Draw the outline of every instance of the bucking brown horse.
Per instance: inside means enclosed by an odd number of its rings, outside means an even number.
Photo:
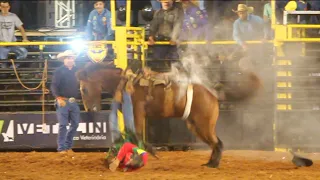
[[[188,81],[188,74],[180,70],[174,71],[179,74],[165,73],[158,73],[146,68],[133,73],[129,68],[123,71],[109,64],[89,64],[77,72],[77,77],[80,82],[80,87],[83,101],[86,111],[100,111],[101,92],[104,91],[114,94],[116,99],[120,99],[122,90],[125,90],[131,94],[133,106],[135,125],[137,134],[141,136],[143,132],[145,117],[162,118],[180,118],[186,122],[188,127],[194,134],[211,147],[212,151],[209,161],[205,165],[209,167],[218,168],[221,157],[223,145],[221,141],[216,134],[216,125],[219,114],[219,109],[218,96],[215,89],[210,89],[202,84],[198,84]],[[236,90],[236,94],[229,92],[225,92],[226,98],[242,99],[246,99],[252,96],[260,87],[260,82],[258,77],[254,73],[247,72],[241,74],[246,78],[245,85],[239,86],[240,89]],[[185,78],[177,78],[180,76]]]

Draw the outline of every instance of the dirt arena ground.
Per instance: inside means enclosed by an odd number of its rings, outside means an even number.
[[[104,165],[104,158],[107,153],[81,153],[63,154],[43,152],[15,153],[11,152],[5,153],[0,153],[0,180],[12,179],[25,180],[62,180],[66,179],[70,180],[103,179],[135,179],[139,180],[146,179],[215,179],[224,180],[228,179],[320,179],[320,153],[301,154],[314,160],[314,165],[310,167],[296,168],[291,162],[292,157],[289,153],[256,151],[225,151],[219,169],[213,169],[199,166],[206,162],[210,152],[206,151],[193,150],[186,152],[179,151],[169,152],[159,152],[160,161],[150,157],[149,164],[144,168],[136,172],[119,172],[111,173]]]

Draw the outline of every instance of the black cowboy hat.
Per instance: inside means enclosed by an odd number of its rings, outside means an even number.
[[[292,162],[298,167],[302,167],[304,166],[308,167],[312,165],[313,165],[313,161],[310,159],[309,159],[299,156],[292,151],[290,151],[293,156]]]

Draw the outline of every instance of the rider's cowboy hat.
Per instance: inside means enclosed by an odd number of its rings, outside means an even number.
[[[234,12],[243,12],[248,11],[248,7],[244,4],[238,4],[237,10],[231,10]]]
[[[58,54],[57,57],[58,60],[64,60],[65,57],[76,57],[76,54],[71,50],[67,50],[63,52]]]

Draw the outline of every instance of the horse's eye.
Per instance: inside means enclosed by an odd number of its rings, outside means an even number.
[[[88,90],[85,88],[81,88],[82,93],[84,94],[88,94]]]

